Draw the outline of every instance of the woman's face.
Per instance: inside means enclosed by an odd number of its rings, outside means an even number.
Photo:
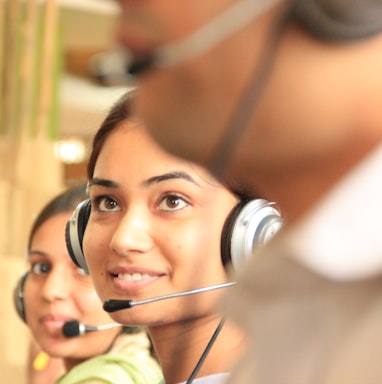
[[[62,328],[65,322],[72,320],[76,320],[87,325],[98,325],[112,323],[110,317],[103,311],[102,306],[89,276],[84,274],[71,260],[67,252],[65,241],[65,226],[71,212],[57,214],[50,218],[40,226],[33,237],[29,253],[30,271],[24,286],[24,300],[26,312],[26,320],[35,339],[45,351],[53,356],[66,359],[81,360],[91,357],[103,352],[108,348],[119,328],[107,331],[87,333],[84,337],[65,338],[62,334]]]
[[[121,123],[107,138],[98,158],[89,190],[92,205],[91,212],[84,238],[84,253],[97,291],[102,301],[109,299],[126,299],[141,300],[163,295],[209,286],[227,281],[227,276],[221,261],[220,250],[221,233],[226,217],[237,202],[237,198],[224,188],[203,169],[165,153],[149,136],[139,123],[131,121]],[[216,300],[221,293],[214,291],[196,295],[166,300],[116,312],[111,315],[117,321],[130,324],[159,325],[203,316],[213,312]]]

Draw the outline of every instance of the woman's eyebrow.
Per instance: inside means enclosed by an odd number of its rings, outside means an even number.
[[[39,256],[46,257],[48,256],[46,252],[38,250],[39,249],[32,249],[28,251],[28,258],[32,256]]]
[[[151,177],[145,181],[144,185],[150,185],[173,179],[182,179],[192,183],[198,186],[200,185],[187,173],[182,171],[178,171],[176,172],[171,172]]]
[[[200,187],[199,183],[187,173],[182,171],[174,171],[176,172],[171,172],[151,177],[144,181],[143,184],[147,186],[169,180],[176,179],[180,179],[185,180],[194,184]],[[95,185],[110,188],[119,188],[120,184],[114,181],[107,179],[97,178],[93,178],[88,181],[88,188]]]
[[[111,188],[118,188],[119,186],[120,185],[116,182],[111,180],[98,178],[93,178],[88,181],[88,188],[95,185]]]

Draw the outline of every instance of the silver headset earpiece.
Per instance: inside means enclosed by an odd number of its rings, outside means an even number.
[[[78,204],[76,208],[73,212],[71,216],[66,225],[65,234],[66,244],[68,252],[72,260],[77,266],[81,268],[88,273],[87,263],[86,262],[82,247],[83,238],[90,213],[91,207],[91,203],[89,199],[87,199]]]
[[[222,259],[224,265],[231,263],[235,271],[239,269],[253,254],[257,248],[265,244],[281,229],[283,222],[281,215],[275,204],[262,199],[256,199],[252,200],[244,200],[237,205],[232,211],[227,219],[223,230],[221,247]]]

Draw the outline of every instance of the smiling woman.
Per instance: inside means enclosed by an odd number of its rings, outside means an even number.
[[[156,144],[147,132],[144,126],[131,112],[134,95],[126,93],[113,107],[101,126],[95,137],[88,167],[88,187],[90,199],[82,203],[69,222],[69,229],[78,221],[76,232],[80,231],[79,247],[72,255],[73,261],[89,270],[98,294],[114,320],[121,323],[146,326],[151,337],[167,383],[193,382],[202,383],[221,383],[227,379],[232,365],[240,354],[245,343],[243,335],[229,322],[224,322],[217,308],[223,289],[233,283],[230,274],[230,257],[222,260],[223,239],[232,237],[227,225],[233,221],[236,213],[248,205],[251,200],[219,183],[211,174],[197,165],[168,154]],[[110,299],[119,300],[121,307],[110,307]],[[251,244],[256,242],[252,233]],[[73,248],[69,240],[69,249]]]

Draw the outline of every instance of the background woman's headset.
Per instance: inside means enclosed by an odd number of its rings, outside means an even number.
[[[26,318],[24,300],[24,286],[29,272],[25,272],[18,281],[15,288],[14,287],[13,296],[13,300],[15,309],[17,313],[22,321],[26,322]]]
[[[268,241],[281,228],[283,220],[279,211],[272,203],[262,199],[256,199],[252,200],[244,200],[238,203],[231,212],[227,218],[224,225],[221,238],[221,249],[222,261],[224,265],[231,264],[235,270],[240,267],[247,259],[251,257],[255,249]],[[73,213],[66,226],[66,242],[69,254],[75,264],[86,271],[88,271],[86,262],[82,247],[83,239],[85,231],[89,218],[91,210],[91,204],[90,200],[85,200],[79,204]]]

